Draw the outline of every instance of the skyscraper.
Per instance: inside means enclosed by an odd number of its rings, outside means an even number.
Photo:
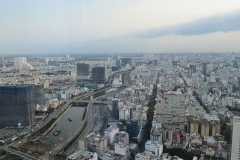
[[[6,62],[4,57],[0,57],[0,67],[6,66]]]
[[[239,150],[240,144],[240,135],[239,137],[240,129],[240,117],[238,116],[234,116],[233,120],[232,141],[232,147],[231,156],[231,160],[236,160],[240,159],[240,148]]]
[[[92,81],[96,83],[103,83],[101,84],[105,83],[105,67],[96,67],[92,68]]]
[[[207,74],[207,63],[202,63],[202,73],[205,77]]]
[[[77,63],[77,79],[78,81],[87,80],[89,79],[90,71],[89,72],[90,65],[89,64],[81,63]]]
[[[29,126],[33,123],[35,118],[34,99],[34,85],[16,85],[14,86],[0,86],[0,127],[14,126],[18,126],[18,122],[20,122],[22,126]]]
[[[119,119],[119,112],[118,99],[114,99],[112,102],[112,117],[117,120]]]

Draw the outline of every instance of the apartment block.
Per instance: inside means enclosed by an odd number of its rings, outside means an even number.
[[[109,125],[111,126],[107,128],[104,132],[104,137],[107,138],[108,142],[108,144],[110,144],[114,142],[115,135],[119,132],[119,127],[118,129],[117,125]]]
[[[92,152],[96,152],[98,155],[99,156],[103,155],[103,153],[107,151],[108,144],[107,143],[107,139],[99,135],[92,133],[87,136],[79,140],[79,148],[82,149],[87,149]]]

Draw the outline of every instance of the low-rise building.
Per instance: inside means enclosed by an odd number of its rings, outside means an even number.
[[[116,144],[117,142],[121,142],[125,144],[129,144],[129,134],[128,133],[124,131],[121,131],[116,134],[115,135],[115,140]]]
[[[158,141],[154,141],[156,142],[148,140],[145,144],[145,149],[146,151],[150,151],[150,152],[154,153],[155,156],[160,156],[162,154],[163,150],[163,144],[158,143]]]
[[[80,160],[78,159],[83,160],[98,160],[98,156],[96,152],[91,152],[84,150],[80,149],[78,150],[75,152],[74,152],[68,156],[67,156],[66,160]]]
[[[114,148],[114,153],[118,155],[122,155],[123,156],[127,159],[128,155],[128,149],[129,149],[128,145],[124,144],[125,143],[117,142],[119,143],[115,143]]]
[[[92,133],[87,136],[79,140],[79,148],[82,149],[87,149],[92,152],[97,152],[98,156],[104,155],[102,154],[107,151],[108,144],[107,143],[107,139],[99,135],[97,135],[93,133]]]

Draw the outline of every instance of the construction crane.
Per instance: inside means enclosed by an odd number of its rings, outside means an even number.
[[[7,102],[8,105],[11,109],[14,114],[15,118],[19,121],[18,122],[17,124],[18,128],[20,128],[22,120],[22,117],[16,115],[16,114],[11,105]],[[18,119],[18,117],[19,117],[19,118]]]

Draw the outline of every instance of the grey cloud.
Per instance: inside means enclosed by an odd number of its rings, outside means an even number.
[[[236,12],[227,13],[227,14],[216,15],[199,19],[193,21],[175,25],[169,26],[168,27],[156,28],[142,31],[135,34],[135,36],[140,37],[147,38],[151,38],[163,36],[170,35],[170,34],[187,36],[190,35],[198,35],[210,33],[215,32],[223,32],[236,31],[240,29],[240,11],[236,11]]]

